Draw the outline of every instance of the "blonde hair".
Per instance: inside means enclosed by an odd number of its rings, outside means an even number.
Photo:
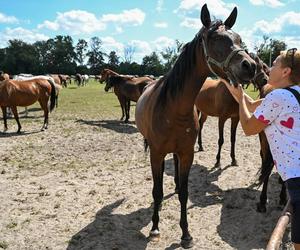
[[[287,51],[281,51],[280,54],[281,60],[281,64],[285,67],[289,67],[293,70],[291,70],[290,79],[293,84],[300,84],[300,50],[296,50],[293,55],[288,49]]]

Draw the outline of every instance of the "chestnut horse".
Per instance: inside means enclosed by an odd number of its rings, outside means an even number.
[[[106,82],[105,91],[107,92],[110,88],[114,87],[114,92],[118,99],[119,100],[122,111],[122,116],[120,120],[123,120],[125,114],[125,123],[127,123],[129,119],[130,113],[130,101],[132,101],[137,102],[142,93],[145,86],[154,81],[149,77],[133,77],[118,75],[112,75],[107,78],[106,77]]]
[[[42,78],[33,78],[33,79],[21,81],[13,80],[7,80],[3,81],[0,85],[0,105],[2,110],[4,123],[4,132],[7,131],[7,127],[6,106],[11,108],[15,118],[18,125],[17,133],[20,133],[21,129],[21,124],[20,124],[17,110],[17,106],[27,106],[31,105],[37,101],[39,102],[44,112],[44,123],[42,129],[42,131],[48,127],[48,117],[49,111],[52,111],[55,105],[55,100],[56,94],[55,83],[50,78],[49,80]],[[50,108],[48,108],[48,102],[50,96]]]
[[[206,80],[203,85],[198,94],[195,103],[197,110],[201,112],[199,123],[200,127],[198,135],[198,147],[199,151],[203,151],[202,140],[202,133],[203,126],[208,116],[214,116],[219,118],[218,121],[219,138],[218,141],[218,154],[217,152],[215,167],[220,167],[221,149],[224,142],[224,125],[227,119],[231,118],[231,158],[232,160],[231,165],[236,166],[237,162],[235,156],[235,150],[236,132],[237,126],[239,122],[239,106],[228,90],[224,83],[220,80]],[[251,81],[255,86],[261,86],[265,85],[268,79],[268,68],[258,56],[250,52],[250,57],[255,60],[257,66],[256,73],[254,77]]]
[[[158,226],[159,220],[159,210],[163,197],[163,186],[164,158],[169,153],[174,153],[175,159],[175,175],[176,189],[178,190],[181,209],[180,224],[182,230],[181,245],[185,248],[193,247],[193,241],[188,229],[187,215],[188,183],[188,178],[194,155],[194,146],[199,128],[197,112],[194,107],[195,99],[205,80],[211,72],[230,80],[236,85],[237,82],[246,82],[254,77],[256,68],[255,63],[241,47],[241,40],[239,35],[230,29],[234,25],[237,15],[236,6],[224,24],[221,20],[211,21],[209,12],[206,3],[201,10],[201,19],[203,26],[193,40],[185,45],[173,67],[166,75],[155,83],[147,86],[136,104],[136,123],[137,127],[149,144],[151,168],[153,179],[153,188],[152,193],[154,200],[154,209],[152,219],[152,227],[149,238],[153,240],[159,239],[160,234]]]
[[[107,81],[110,76],[121,76],[121,75],[114,71],[110,69],[106,68],[102,70],[100,74],[100,77],[98,77],[99,82],[102,82]]]
[[[257,211],[262,213],[266,212],[267,196],[268,183],[270,175],[271,175],[274,164],[273,158],[270,149],[269,144],[265,135],[264,131],[263,131],[259,133],[260,148],[261,162],[262,160],[259,179],[259,185],[263,184],[262,192],[261,192],[260,196],[259,201],[257,204]],[[280,197],[279,204],[283,206],[286,204],[287,200],[286,188],[284,183],[280,176],[279,177],[278,181],[281,186]],[[270,85],[260,86],[259,85],[255,87],[257,87],[260,93],[260,98],[264,98],[267,94],[271,92],[273,89]]]

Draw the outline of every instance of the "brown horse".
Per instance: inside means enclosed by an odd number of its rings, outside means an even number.
[[[153,188],[152,193],[154,200],[154,210],[152,218],[153,225],[150,234],[150,240],[158,240],[160,235],[158,226],[159,220],[159,210],[163,197],[163,186],[164,158],[169,153],[174,153],[175,159],[175,180],[179,195],[181,209],[180,226],[182,230],[181,245],[185,248],[192,247],[193,241],[188,229],[187,215],[188,183],[188,178],[194,155],[194,146],[199,128],[197,112],[194,106],[196,97],[210,71],[224,78],[228,78],[234,82],[246,82],[254,77],[256,66],[254,61],[241,48],[241,37],[230,29],[234,25],[237,15],[236,7],[224,23],[220,19],[212,22],[206,4],[202,7],[201,14],[202,28],[191,42],[186,44],[170,72],[156,83],[148,85],[139,99],[136,106],[136,124],[139,130],[147,141],[150,149],[150,158],[153,180]]]
[[[195,104],[197,108],[197,110],[201,112],[201,116],[199,122],[200,127],[198,137],[198,147],[199,151],[203,151],[202,140],[202,133],[203,126],[208,116],[214,116],[219,118],[218,121],[219,138],[218,143],[218,154],[217,152],[215,167],[220,167],[221,149],[224,142],[224,125],[227,119],[231,118],[231,156],[232,160],[231,165],[236,166],[237,162],[235,156],[235,150],[236,132],[237,126],[239,122],[239,105],[232,96],[223,82],[219,80],[206,80],[203,85],[196,98]],[[250,57],[255,60],[257,66],[256,73],[254,77],[251,81],[256,86],[260,86],[265,85],[268,79],[268,70],[263,62],[256,54],[250,53]]]
[[[99,82],[103,82],[107,81],[109,77],[114,76],[121,76],[121,75],[114,71],[110,69],[106,68],[102,70],[100,74],[100,77],[98,78],[99,80]]]
[[[268,183],[270,175],[271,175],[274,164],[273,158],[270,149],[269,144],[266,137],[265,133],[263,131],[259,134],[260,148],[261,146],[260,153],[262,162],[261,165],[259,180],[259,185],[263,184],[263,186],[262,191],[260,195],[260,200],[257,204],[257,211],[260,212],[266,212],[267,196]],[[284,183],[280,176],[278,181],[281,186],[280,197],[279,204],[283,206],[286,204],[287,200],[286,188]],[[266,86],[256,86],[259,90],[260,94],[260,98],[263,98],[274,89],[269,85],[264,85]]]
[[[48,115],[51,110],[52,111],[55,105],[55,99],[56,95],[55,84],[53,80],[49,80],[41,78],[36,78],[34,79],[21,81],[11,80],[7,80],[3,81],[0,85],[0,105],[2,110],[4,123],[4,132],[7,131],[7,127],[6,106],[11,108],[18,125],[17,133],[20,133],[21,128],[21,124],[20,124],[17,110],[17,106],[27,106],[31,105],[37,101],[39,102],[44,112],[44,123],[42,129],[42,131],[48,127]],[[48,102],[50,96],[50,110],[48,107]]]
[[[106,83],[105,89],[106,93],[110,88],[114,87],[114,92],[118,99],[119,100],[122,111],[122,116],[120,120],[123,120],[125,114],[125,123],[127,123],[129,119],[130,113],[130,101],[132,101],[137,102],[142,93],[145,86],[153,81],[151,78],[147,77],[132,77],[117,75],[119,76],[113,75],[112,75],[105,79]]]

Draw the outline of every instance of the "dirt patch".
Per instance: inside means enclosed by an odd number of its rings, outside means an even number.
[[[109,118],[100,120],[87,117],[75,117],[71,119],[52,118],[47,132],[39,132],[39,127],[42,123],[42,117],[36,122],[24,125],[25,134],[15,135],[16,126],[9,125],[11,133],[0,137],[0,153],[1,157],[0,176],[0,248],[13,249],[148,249],[179,249],[181,233],[179,224],[180,208],[178,198],[174,193],[174,170],[171,155],[166,158],[166,168],[164,178],[164,197],[159,226],[162,236],[158,243],[147,242],[147,237],[151,227],[152,205],[152,180],[148,154],[143,153],[143,141],[134,124],[124,124]],[[220,170],[214,167],[218,136],[216,118],[209,118],[204,129],[203,138],[204,152],[196,153],[189,180],[188,218],[190,231],[195,241],[195,249],[264,249],[280,213],[278,205],[279,197],[279,188],[276,175],[272,175],[270,183],[269,202],[266,214],[256,213],[256,204],[261,191],[251,185],[257,180],[256,174],[260,165],[259,144],[256,136],[246,138],[238,126],[236,153],[239,167],[230,166],[230,148],[229,121],[225,128],[225,142],[223,147]]]

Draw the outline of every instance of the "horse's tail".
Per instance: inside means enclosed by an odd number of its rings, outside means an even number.
[[[56,92],[55,83],[52,79],[48,79],[49,84],[50,82],[51,88],[50,104],[50,112],[54,109],[56,100]]]

